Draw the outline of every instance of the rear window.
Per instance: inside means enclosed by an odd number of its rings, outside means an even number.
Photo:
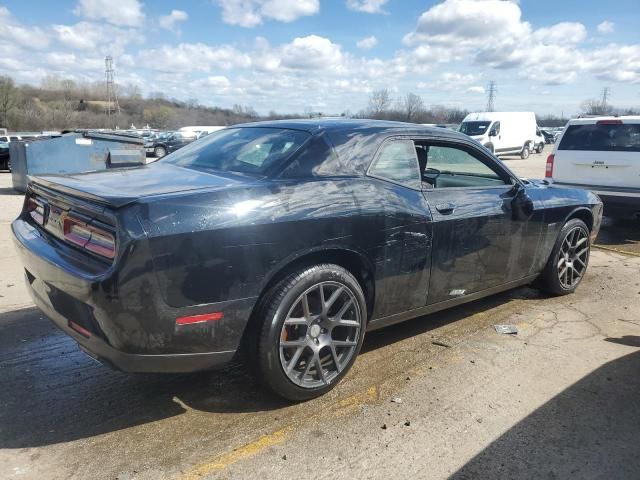
[[[167,156],[162,161],[181,166],[202,169],[254,174],[264,174],[269,168],[280,164],[300,148],[310,135],[302,131],[286,129],[258,127],[245,127],[241,128],[227,128],[211,134]]]
[[[557,150],[611,151],[630,152],[640,152],[640,124],[588,124],[586,125],[570,125],[564,135]]]

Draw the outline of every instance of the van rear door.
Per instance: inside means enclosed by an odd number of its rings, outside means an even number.
[[[564,133],[555,154],[553,172],[553,181],[574,184],[613,187],[640,188],[640,123],[614,119],[612,120],[602,120],[591,123],[570,124]]]

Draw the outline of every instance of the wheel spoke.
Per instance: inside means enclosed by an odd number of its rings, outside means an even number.
[[[285,325],[306,325],[308,321],[304,318],[299,318],[291,317],[287,319],[284,321]]]
[[[298,348],[290,360],[286,367],[287,371],[287,373],[291,373],[297,364],[300,358],[300,357],[305,349],[305,347],[298,347]]]
[[[337,372],[340,373],[342,369],[341,365],[340,364],[336,350],[335,345],[332,344],[330,347],[333,361],[335,365]]]
[[[582,251],[576,253],[576,257],[580,257],[589,252],[589,247],[585,247],[585,248],[581,250]]]
[[[308,297],[307,293],[302,296],[301,303],[302,301],[303,314],[306,321],[309,322],[311,317],[309,305]]]
[[[312,365],[314,365],[314,362],[307,360],[306,366],[304,370],[300,376],[298,377],[300,381],[303,381],[305,377],[306,377],[310,370]]]
[[[298,347],[302,347],[306,346],[307,343],[305,339],[298,339],[300,340],[288,341],[282,341],[281,340],[280,345],[285,348]]]
[[[342,320],[342,318],[347,311],[351,306],[354,302],[350,299],[346,301],[339,311],[333,318],[332,320]]]
[[[558,262],[557,267],[558,269],[562,266],[565,261],[566,263],[566,259],[563,255]]]
[[[338,287],[332,294],[329,299],[325,302],[323,296],[323,304],[325,312],[329,311],[333,305],[340,296],[342,293],[344,289],[342,287]]]
[[[587,237],[586,236],[581,238],[576,242],[575,247],[576,248],[578,247],[587,241]]]
[[[579,257],[576,257],[574,260],[574,262],[578,262],[582,265],[583,269],[586,268],[586,263],[582,261]]]
[[[318,375],[320,380],[326,385],[327,381],[325,373],[321,364],[320,358],[318,353],[315,353],[314,357],[316,369]]]
[[[341,319],[336,322],[336,326],[354,327],[356,328],[360,327],[360,323],[358,321],[354,320],[345,319]]]
[[[356,346],[357,342],[354,340],[332,340],[332,344],[335,346],[340,346],[338,347],[347,346]]]

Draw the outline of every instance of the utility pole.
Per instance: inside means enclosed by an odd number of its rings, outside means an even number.
[[[493,112],[495,109],[495,99],[497,91],[497,85],[495,81],[491,80],[488,85],[487,92],[487,103],[486,112]]]
[[[108,127],[113,128],[117,126],[117,117],[120,113],[115,83],[115,71],[113,65],[113,60],[110,55],[105,57],[105,74],[106,86],[107,102],[106,106],[107,124]]]

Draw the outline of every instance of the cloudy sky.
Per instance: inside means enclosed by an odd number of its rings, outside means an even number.
[[[415,91],[429,104],[441,104],[475,110],[482,109],[486,102],[485,88],[490,80],[498,82],[497,108],[531,110],[541,113],[574,114],[584,99],[597,97],[606,85],[611,89],[611,102],[617,106],[640,106],[640,14],[638,0],[509,0],[152,0],[20,0],[0,3],[0,74],[8,74],[21,83],[37,84],[47,74],[92,81],[104,78],[104,55],[113,55],[118,83],[138,85],[144,93],[159,92],[180,99],[198,99],[201,103],[227,107],[237,103],[254,106],[258,111],[301,112],[309,108],[330,114],[365,108],[369,92],[387,87],[397,95]]]

